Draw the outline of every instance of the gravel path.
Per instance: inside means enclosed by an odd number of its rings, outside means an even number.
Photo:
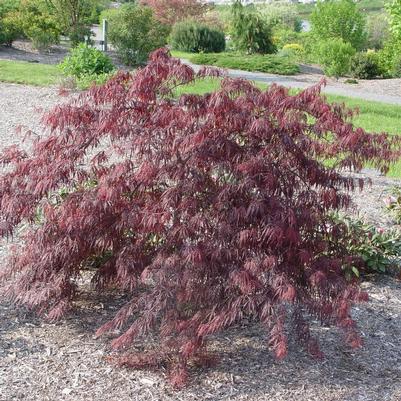
[[[104,360],[109,351],[108,339],[93,340],[93,334],[95,329],[108,319],[123,302],[123,298],[115,294],[112,302],[92,293],[88,287],[83,286],[74,311],[68,318],[55,324],[45,323],[31,314],[4,303],[0,305],[0,401],[18,400],[51,401],[57,400],[88,401],[130,400],[149,401],[183,400],[188,401],[220,400],[261,401],[401,401],[401,283],[387,277],[379,277],[377,281],[362,283],[370,295],[370,303],[354,308],[354,315],[359,323],[365,344],[363,349],[354,352],[344,347],[336,331],[315,325],[314,329],[321,339],[327,358],[320,362],[309,359],[294,343],[288,358],[283,362],[276,362],[266,350],[266,342],[262,331],[255,326],[238,327],[213,339],[211,347],[223,350],[221,363],[217,367],[195,372],[191,386],[175,394],[165,383],[165,373],[153,373],[114,368]],[[38,119],[37,104],[47,110],[59,100],[55,87],[45,89],[0,83],[0,148],[21,140],[13,131],[20,123],[38,131]],[[391,221],[383,219],[380,209],[382,204],[382,192],[396,182],[368,171],[363,174],[372,177],[373,185],[363,195],[356,194],[355,199],[366,218],[381,225],[390,225]],[[0,243],[0,258],[4,259],[6,247]]]

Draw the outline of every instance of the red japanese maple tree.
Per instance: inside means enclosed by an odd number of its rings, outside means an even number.
[[[196,18],[198,21],[211,7],[205,2],[201,0],[141,0],[141,4],[147,5],[152,8],[156,19],[162,23],[171,26],[178,22],[182,21],[189,18]]]
[[[30,225],[24,240],[1,269],[2,294],[53,319],[64,316],[77,293],[77,279],[88,261],[97,258],[98,267],[91,281],[98,290],[111,287],[127,291],[131,297],[113,319],[98,329],[97,335],[119,328],[123,333],[111,343],[114,349],[127,348],[137,339],[153,331],[158,333],[159,342],[156,348],[139,354],[123,354],[119,362],[133,367],[169,366],[173,385],[181,387],[187,380],[188,363],[193,360],[208,361],[206,342],[208,336],[246,319],[252,319],[265,327],[270,347],[279,359],[287,354],[287,334],[292,335],[315,357],[321,356],[317,340],[311,336],[308,323],[310,317],[343,328],[347,344],[356,347],[362,343],[349,311],[353,304],[367,299],[354,280],[346,276],[355,260],[340,241],[346,227],[331,219],[331,212],[350,206],[350,191],[363,183],[340,173],[341,168],[360,170],[367,162],[384,171],[399,156],[400,140],[383,134],[369,134],[347,122],[352,113],[337,105],[329,105],[320,94],[320,85],[291,96],[285,88],[274,85],[263,91],[246,80],[223,78],[219,90],[212,94],[174,96],[176,87],[215,73],[212,69],[203,69],[198,74],[162,49],[153,53],[147,66],[133,74],[121,72],[103,86],[94,87],[69,103],[58,106],[43,118],[48,134],[35,141],[29,153],[14,146],[4,151],[0,158],[9,168],[0,177],[0,227],[2,236],[12,236],[21,222]],[[287,320],[293,323],[291,331],[285,329]],[[322,161],[331,159],[330,167]]]

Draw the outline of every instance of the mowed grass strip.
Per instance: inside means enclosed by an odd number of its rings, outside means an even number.
[[[54,85],[61,79],[61,73],[56,65],[43,64],[39,63],[34,63],[19,61],[0,60],[0,81],[4,82],[42,86]]]

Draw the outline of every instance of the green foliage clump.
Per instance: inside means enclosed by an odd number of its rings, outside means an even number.
[[[336,215],[334,221],[345,225],[347,229],[343,231],[347,234],[342,237],[342,242],[348,253],[361,260],[358,264],[355,259],[351,266],[347,266],[349,275],[354,274],[358,277],[361,272],[366,273],[387,273],[392,268],[398,265],[401,257],[401,233],[396,230],[389,230],[379,229],[371,224],[364,223],[362,220],[349,217]]]
[[[337,78],[345,75],[350,70],[350,63],[352,58],[356,52],[350,43],[346,42],[338,38],[321,41],[316,46],[315,50],[318,61],[323,67],[324,73],[328,76],[332,76]]]
[[[350,65],[350,72],[353,77],[361,79],[372,79],[377,77],[381,75],[381,70],[379,64],[377,53],[369,51],[370,52],[361,52],[357,53],[352,57]]]
[[[194,53],[205,52],[219,53],[225,50],[225,35],[222,31],[208,27],[208,26],[191,21],[186,21],[175,24],[171,32],[170,41],[173,49]]]
[[[271,27],[261,15],[253,9],[248,10],[244,8],[240,1],[237,0],[233,3],[232,10],[231,31],[232,41],[236,50],[250,54],[258,53],[263,54],[267,54],[276,52],[276,47],[272,41],[272,32]]]
[[[68,77],[75,77],[78,88],[83,89],[90,87],[93,83],[98,84],[105,83],[110,77],[114,71],[114,67],[110,58],[102,52],[85,44],[81,43],[70,51],[70,55],[65,58],[59,66],[64,75]]]
[[[378,58],[379,64],[384,76],[388,78],[395,77],[401,77],[401,41],[389,40],[385,45],[378,53]]]
[[[349,43],[356,49],[361,49],[364,45],[367,37],[365,16],[359,11],[355,2],[351,0],[336,0],[332,1],[319,1],[311,15],[311,33],[319,40],[329,40],[337,38]]]
[[[2,0],[0,3],[0,44],[3,44],[7,46],[11,46],[12,42],[18,38],[22,34],[19,23],[14,17],[15,13],[19,6],[19,0]]]
[[[122,61],[127,65],[133,66],[143,64],[146,62],[150,52],[167,44],[167,37],[169,32],[169,28],[161,24],[154,18],[152,10],[150,8],[129,3],[122,6],[117,10],[109,14],[109,40],[116,49]]]
[[[85,38],[90,37],[91,33],[90,25],[98,18],[98,14],[102,10],[106,8],[108,4],[108,0],[45,0],[49,10],[56,19],[58,24],[64,35],[68,36],[73,46],[85,41]]]
[[[389,24],[391,33],[395,41],[401,41],[401,0],[390,0],[384,4],[387,12],[389,16]]]
[[[235,53],[224,53],[216,54],[210,53],[208,54],[197,54],[190,58],[190,61],[195,64],[207,65],[211,65],[222,68],[239,69],[247,71],[252,71],[286,75],[293,75],[299,72],[299,68],[297,64],[293,62],[290,58],[276,55],[243,55]]]
[[[100,50],[91,47],[81,42],[77,47],[72,49],[69,54],[60,65],[62,72],[67,75],[71,75],[77,77],[84,75],[91,74],[89,75],[108,73],[113,71],[114,67],[110,58]]]

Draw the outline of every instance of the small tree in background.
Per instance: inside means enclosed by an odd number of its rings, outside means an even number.
[[[271,38],[272,34],[270,25],[262,17],[262,16],[253,9],[245,9],[240,1],[236,0],[232,6],[232,13],[231,30],[232,40],[236,49],[250,54],[255,53],[267,54],[276,52],[276,48],[273,43]]]
[[[116,49],[121,60],[126,64],[132,66],[139,65],[145,63],[148,57],[150,52],[166,44],[169,28],[161,24],[154,18],[152,9],[148,7],[131,4],[126,4],[109,14],[109,40]]]
[[[357,50],[362,49],[367,39],[366,24],[366,17],[359,11],[355,2],[351,0],[330,0],[328,1],[318,1],[311,15],[311,32],[320,40],[340,39],[351,44]]]
[[[211,7],[204,2],[196,0],[141,0],[140,3],[149,7],[153,10],[155,18],[163,24],[170,26],[172,26],[176,23],[191,18],[195,18],[199,21],[202,17]]]
[[[11,46],[13,41],[22,35],[22,30],[19,22],[15,15],[19,5],[19,0],[2,0],[0,3],[0,44],[3,44],[7,46]]]
[[[79,273],[95,258],[98,262],[91,282],[100,292],[109,287],[126,291],[131,297],[111,320],[98,329],[97,336],[119,328],[123,333],[111,343],[115,349],[126,349],[136,339],[155,331],[157,342],[152,350],[125,354],[114,359],[127,366],[147,368],[167,366],[172,384],[178,387],[187,383],[189,364],[210,362],[207,344],[208,336],[249,318],[265,327],[269,346],[278,359],[287,354],[287,334],[293,337],[314,357],[321,357],[321,351],[309,328],[310,318],[341,328],[347,344],[356,348],[362,344],[350,310],[352,305],[367,298],[357,285],[354,267],[358,261],[343,243],[348,234],[347,225],[337,223],[332,212],[350,206],[350,191],[363,184],[362,180],[340,175],[339,168],[359,170],[367,163],[384,171],[399,157],[400,137],[381,134],[369,134],[347,122],[352,113],[337,105],[330,105],[320,95],[319,85],[290,97],[287,89],[273,85],[263,92],[247,81],[225,78],[217,92],[204,95],[184,95],[177,99],[173,98],[175,88],[215,72],[205,68],[196,75],[191,68],[170,57],[165,49],[152,54],[150,63],[133,75],[122,71],[103,86],[93,88],[68,104],[59,105],[42,119],[48,130],[47,135],[35,141],[29,154],[15,146],[5,149],[0,160],[9,167],[0,177],[0,234],[11,237],[21,222],[28,224],[24,243],[15,249],[0,273],[2,295],[54,319],[65,315],[77,294]],[[321,160],[332,159],[334,167],[329,169]]]
[[[86,36],[87,37],[91,35],[89,20],[94,6],[97,0],[45,0],[47,3],[51,11],[56,17],[63,32],[67,35],[74,45],[84,41]]]
[[[13,15],[14,19],[20,27],[25,37],[29,38],[32,42],[34,47],[41,50],[47,50],[51,45],[58,44],[60,40],[61,28],[56,17],[51,12],[47,6],[46,0],[22,0],[18,9]]]

